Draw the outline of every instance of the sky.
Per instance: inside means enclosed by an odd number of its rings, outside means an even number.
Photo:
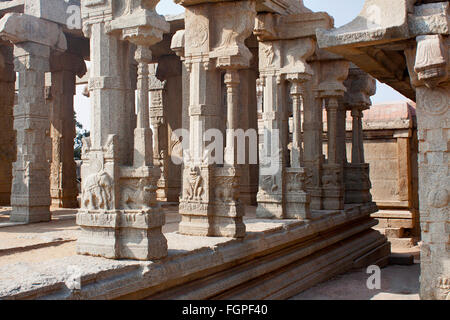
[[[305,6],[314,11],[325,11],[335,18],[335,26],[338,27],[348,23],[358,16],[363,7],[364,0],[304,0]],[[90,130],[90,114],[89,99],[81,95],[84,86],[77,86],[77,94],[75,97],[75,109],[78,121],[81,122],[86,129]],[[377,91],[376,95],[372,97],[373,104],[393,102],[407,100],[405,97],[388,86],[377,81]],[[156,8],[157,12],[163,15],[184,13],[184,7],[174,4],[173,0],[161,0]]]

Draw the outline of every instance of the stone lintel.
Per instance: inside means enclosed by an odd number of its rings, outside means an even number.
[[[274,13],[285,14],[305,12],[310,12],[310,10],[305,7],[302,0],[256,0],[256,8],[258,12],[270,12]],[[193,6],[195,5],[211,3],[230,2],[238,2],[240,1],[214,0],[175,0],[174,2],[185,7]]]
[[[29,15],[16,13],[7,13],[0,21],[0,36],[4,39],[11,41],[12,43],[31,42],[47,46],[58,51],[63,51],[67,50],[67,41],[61,27],[54,23]]]

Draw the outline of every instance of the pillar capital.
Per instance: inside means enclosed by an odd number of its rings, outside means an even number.
[[[442,35],[438,34],[432,35],[421,35],[416,37],[416,45],[410,47],[405,50],[405,55],[407,59],[408,68],[410,75],[412,85],[416,87],[422,86],[426,86],[431,89],[436,87],[448,81],[450,72],[449,53],[449,40]]]

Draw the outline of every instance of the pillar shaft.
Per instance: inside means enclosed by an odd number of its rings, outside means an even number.
[[[352,117],[352,164],[360,164],[364,163],[363,135],[362,128],[362,111],[358,108],[353,108],[351,113]]]
[[[73,152],[75,135],[74,102],[76,75],[82,76],[86,71],[84,61],[79,57],[68,54],[62,54],[51,58],[51,92],[50,113],[52,148],[52,158],[50,180],[50,189],[53,206],[63,208],[75,208],[79,206],[77,201],[78,191],[76,176],[76,165]]]
[[[328,125],[327,124],[328,132],[327,130],[328,136],[328,164],[338,164],[337,153],[337,136],[338,130],[337,123],[338,121],[337,114],[339,106],[338,101],[336,97],[330,97],[326,105]]]
[[[302,136],[302,119],[301,115],[303,107],[303,98],[301,84],[294,82],[292,85],[291,93],[293,108],[293,136],[291,156],[291,167],[298,168],[302,166],[303,159]]]
[[[235,145],[234,136],[235,130],[239,129],[239,122],[237,117],[239,97],[239,86],[240,82],[238,70],[227,70],[224,81],[226,85],[227,93],[227,107],[226,138],[225,161],[226,164],[232,166],[237,166],[237,149]]]
[[[49,113],[44,97],[45,75],[50,69],[49,63],[50,47],[30,42],[26,42],[14,45],[14,59],[15,69],[19,76],[18,81],[18,102],[14,111],[14,128],[17,134],[17,159],[13,167],[14,172],[11,203],[13,209],[10,217],[11,221],[24,222],[32,222],[49,221],[51,217],[49,208],[50,204],[49,165],[50,156],[48,152],[51,143],[49,135],[50,128]]]

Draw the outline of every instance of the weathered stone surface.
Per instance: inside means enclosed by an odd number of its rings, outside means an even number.
[[[162,40],[163,32],[169,31],[169,24],[154,11],[158,1],[121,1],[120,6],[113,5],[111,1],[94,2],[82,0],[83,31],[91,42],[91,64],[89,86],[92,109],[92,136],[84,141],[83,152],[81,209],[76,217],[82,231],[77,244],[78,253],[117,259],[124,258],[140,260],[158,259],[167,256],[167,242],[162,232],[161,228],[165,221],[160,208],[156,202],[156,183],[160,175],[160,170],[153,166],[153,155],[152,134],[149,121],[149,72],[148,65],[151,61],[151,53],[147,47]],[[137,117],[135,113],[135,90],[137,90]]]
[[[250,233],[243,241],[220,237],[187,236],[174,233],[166,234],[169,248],[167,257],[158,262],[118,261],[94,257],[76,256],[35,264],[18,263],[0,268],[0,297],[7,299],[102,299],[127,298],[140,299],[144,298],[187,299],[207,299],[218,295],[222,298],[284,299],[314,284],[327,279],[335,274],[368,264],[381,263],[380,257],[388,255],[385,238],[374,231],[367,231],[375,222],[366,215],[375,210],[375,206],[350,206],[345,214],[336,212],[317,216],[317,221],[275,220],[249,219],[245,222]],[[79,272],[82,288],[78,291],[73,285]],[[21,274],[21,280],[11,278],[10,274]],[[328,272],[317,273],[314,265]],[[276,275],[266,284],[268,274]],[[229,266],[218,272],[217,267]],[[307,240],[319,234],[313,242]],[[251,280],[253,284],[241,286]],[[10,273],[12,269],[22,271]],[[284,248],[282,256],[279,248]]]
[[[14,43],[17,43],[29,41],[52,48],[53,50],[64,51],[67,49],[67,42],[61,28],[56,24],[30,15],[15,13],[7,13],[0,21],[0,36],[4,39],[8,40]]]
[[[399,1],[393,4],[396,8],[382,0],[367,0],[362,14],[351,23],[333,31],[318,31],[319,46],[341,54],[371,74],[395,88],[417,102],[417,113],[419,148],[419,187],[420,217],[422,233],[421,276],[421,299],[448,299],[449,257],[448,231],[445,227],[449,219],[448,170],[448,129],[450,90],[448,80],[449,71],[448,6],[447,2],[420,5],[413,8],[414,1]],[[410,40],[408,46],[403,40]],[[365,21],[376,24],[364,24]],[[392,55],[393,50],[398,52]]]
[[[78,207],[78,203],[77,199],[78,193],[76,166],[74,156],[75,120],[73,116],[74,110],[75,80],[76,76],[81,77],[86,73],[86,69],[85,62],[79,57],[67,53],[60,55],[51,57],[50,61],[51,77],[51,96],[48,102],[50,106],[50,121],[51,123],[50,134],[52,141],[52,160],[50,172],[50,192],[52,200],[52,205],[61,208],[74,208]]]
[[[12,47],[4,45],[0,48],[2,64],[0,67],[0,89],[2,93],[0,96],[0,107],[2,111],[0,113],[0,126],[2,129],[2,133],[0,136],[0,205],[6,206],[10,205],[12,174],[12,164],[16,157],[16,151],[15,134],[13,124],[14,120],[13,115],[15,79],[16,78],[14,70]]]
[[[68,8],[71,6],[80,7],[80,0],[25,0],[23,12],[28,15],[30,15],[42,19],[54,22],[62,26],[66,27],[69,20]],[[72,14],[74,12],[69,12]]]

